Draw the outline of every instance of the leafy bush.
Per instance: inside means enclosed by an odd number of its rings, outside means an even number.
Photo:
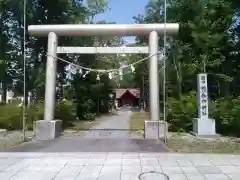
[[[44,118],[44,104],[42,102],[38,102],[40,103],[34,105],[30,105],[27,109],[27,112],[26,117],[27,121],[26,125],[27,129],[33,129],[33,125],[34,121],[39,120],[43,120]]]
[[[214,102],[209,103],[209,117],[216,119],[216,131],[221,134],[237,136],[240,136],[240,97],[234,98],[232,97],[228,98],[224,97],[226,98],[221,98]],[[197,106],[196,97],[195,93],[191,93],[183,96],[180,100],[169,97],[167,107],[168,113],[167,120],[170,125],[170,131],[184,131],[189,132],[192,128],[192,120],[197,117]]]
[[[183,95],[180,99],[168,98],[167,105],[167,120],[170,126],[169,127],[171,131],[188,131],[192,130],[192,120],[197,117],[197,110],[196,93],[192,92],[187,95]]]
[[[8,104],[6,105],[0,105],[0,128],[9,130],[20,129],[22,128],[22,108],[17,106],[16,104]]]
[[[88,120],[91,121],[95,120],[96,114],[97,113],[85,113],[84,116],[84,120]]]
[[[77,115],[78,119],[83,120],[88,120],[93,121],[95,119],[96,115],[95,110],[96,104],[90,99],[87,100],[83,103],[79,103],[78,101],[77,106]]]
[[[9,130],[18,130],[22,129],[22,107],[19,106],[15,104],[9,104],[5,105],[0,105],[0,128],[1,128]],[[71,121],[75,119],[74,108],[73,104],[67,101],[61,101],[56,104],[55,117],[55,119],[59,119],[63,121],[63,128],[67,127],[70,123]],[[34,105],[30,105],[27,109],[26,116],[26,128],[28,129],[32,129],[33,127],[34,121],[44,119],[44,105],[41,101],[40,103]]]
[[[68,127],[71,123],[72,121],[76,119],[76,117],[74,113],[74,111],[73,104],[67,101],[59,101],[56,105],[55,115],[55,119],[57,119],[62,120],[62,124],[63,128],[64,128]]]
[[[221,133],[222,134],[232,135],[236,136],[240,136],[240,97],[234,98],[230,97],[232,98],[221,98],[214,102],[210,109],[210,113],[212,117],[216,120],[216,124],[217,132]]]

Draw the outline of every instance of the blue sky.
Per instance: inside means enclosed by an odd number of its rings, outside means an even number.
[[[96,17],[96,21],[104,20],[108,21],[112,21],[117,23],[120,24],[130,24],[134,23],[134,19],[133,21],[132,17],[142,13],[143,15],[145,7],[147,4],[149,0],[107,0],[110,10],[102,14],[100,14]],[[130,42],[134,41],[134,37],[125,37],[124,39],[129,42]]]

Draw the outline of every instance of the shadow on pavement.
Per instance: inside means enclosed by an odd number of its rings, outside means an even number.
[[[85,128],[87,129],[81,128],[77,130],[82,131],[89,131],[87,132],[96,131],[113,131],[111,132],[118,131],[125,131],[129,132],[127,131],[132,132],[140,130],[138,129],[111,129],[113,128],[105,129],[95,129],[97,128],[93,129],[95,128],[91,129],[89,129]]]
[[[36,141],[25,143],[18,147],[6,149],[0,152],[167,152],[167,149],[162,141],[158,140],[142,139],[104,139],[78,138],[69,140],[67,139],[59,139],[48,141]]]

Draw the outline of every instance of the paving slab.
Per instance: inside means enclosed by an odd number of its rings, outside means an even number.
[[[166,153],[128,153],[124,152],[120,153],[92,153],[90,152],[86,153],[80,152],[82,153],[0,153],[0,165],[6,165],[0,171],[0,180],[23,180],[34,179],[61,180],[65,179],[80,180],[90,179],[101,180],[108,180],[112,179],[123,180],[137,180],[140,173],[145,173],[142,180],[165,180],[163,175],[154,173],[150,173],[146,174],[146,172],[153,171],[166,174],[170,179],[168,180],[239,180],[240,174],[240,167],[233,164],[233,163],[240,162],[240,155],[235,155],[199,154],[188,154]],[[193,163],[199,158],[206,162],[210,162],[210,164],[203,166],[197,166]],[[213,160],[220,161],[224,160],[228,162],[228,166],[219,166],[211,163]],[[101,163],[94,163],[98,161]]]

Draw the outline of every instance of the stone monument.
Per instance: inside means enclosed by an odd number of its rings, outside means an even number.
[[[205,136],[207,137],[216,136],[215,120],[210,118],[209,119],[208,110],[208,90],[207,79],[207,75],[206,73],[202,73],[197,75],[197,92],[198,118],[195,118],[193,121],[193,133],[197,136]]]

